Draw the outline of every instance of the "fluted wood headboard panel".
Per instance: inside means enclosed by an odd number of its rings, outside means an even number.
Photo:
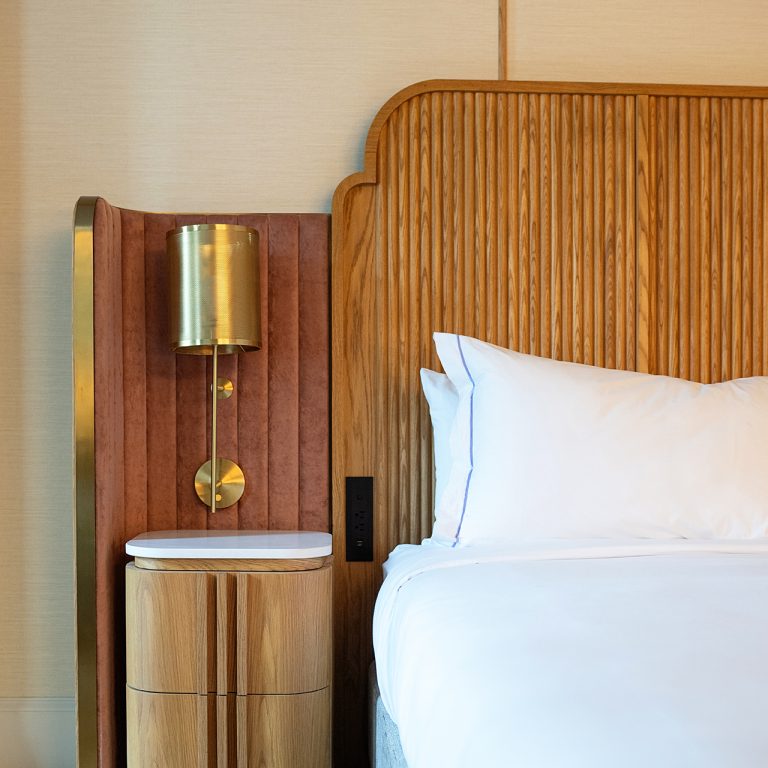
[[[431,531],[433,474],[429,415],[419,387],[419,366],[437,367],[430,334],[436,330],[465,333],[526,352],[604,366],[686,376],[704,381],[765,371],[766,271],[766,89],[591,84],[435,81],[407,88],[384,106],[369,131],[364,170],[341,183],[334,198],[332,276],[333,473],[332,484],[336,563],[336,751],[342,765],[360,765],[363,758],[365,674],[370,658],[370,617],[382,561],[397,543],[418,541]],[[344,563],[344,477],[373,475],[375,494],[375,563]]]
[[[647,266],[651,301],[647,329],[651,371],[708,382],[768,372],[766,284],[768,277],[768,216],[765,211],[768,192],[768,98],[717,97],[713,96],[654,96],[638,99],[641,128],[638,132],[641,153],[649,170],[647,226],[650,237]]]

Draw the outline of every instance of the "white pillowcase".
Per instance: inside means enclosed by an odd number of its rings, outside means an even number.
[[[423,392],[428,403],[433,430],[433,440],[435,471],[435,509],[438,506],[448,480],[451,466],[450,435],[458,404],[458,393],[446,374],[422,368],[420,373]]]
[[[440,360],[460,397],[451,436],[452,468],[438,507],[433,539],[456,545],[507,539],[623,537],[670,538],[752,538],[768,536],[768,377],[756,377],[708,385],[668,377],[605,369],[521,354],[463,336],[439,333],[434,336]]]

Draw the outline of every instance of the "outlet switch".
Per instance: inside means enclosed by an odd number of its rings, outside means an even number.
[[[348,562],[373,562],[373,477],[346,477],[346,558]]]

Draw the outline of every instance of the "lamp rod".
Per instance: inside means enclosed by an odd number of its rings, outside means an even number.
[[[217,406],[218,394],[217,390],[218,372],[218,344],[213,344],[212,369],[212,384],[211,388],[212,398],[211,452],[210,511],[212,514],[216,512],[216,492],[218,477],[217,442]]]

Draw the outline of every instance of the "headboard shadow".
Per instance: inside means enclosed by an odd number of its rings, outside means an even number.
[[[371,658],[370,617],[383,561],[395,544],[419,541],[431,531],[433,475],[429,416],[419,388],[419,367],[437,367],[430,334],[436,330],[459,332],[534,354],[604,366],[675,375],[705,382],[768,372],[768,216],[768,89],[610,84],[432,81],[407,88],[384,105],[368,133],[364,170],[340,183],[333,201],[332,282],[332,506],[336,553],[335,765],[364,765],[366,671]],[[374,476],[375,550],[373,563],[345,563],[344,501],[345,476]]]

